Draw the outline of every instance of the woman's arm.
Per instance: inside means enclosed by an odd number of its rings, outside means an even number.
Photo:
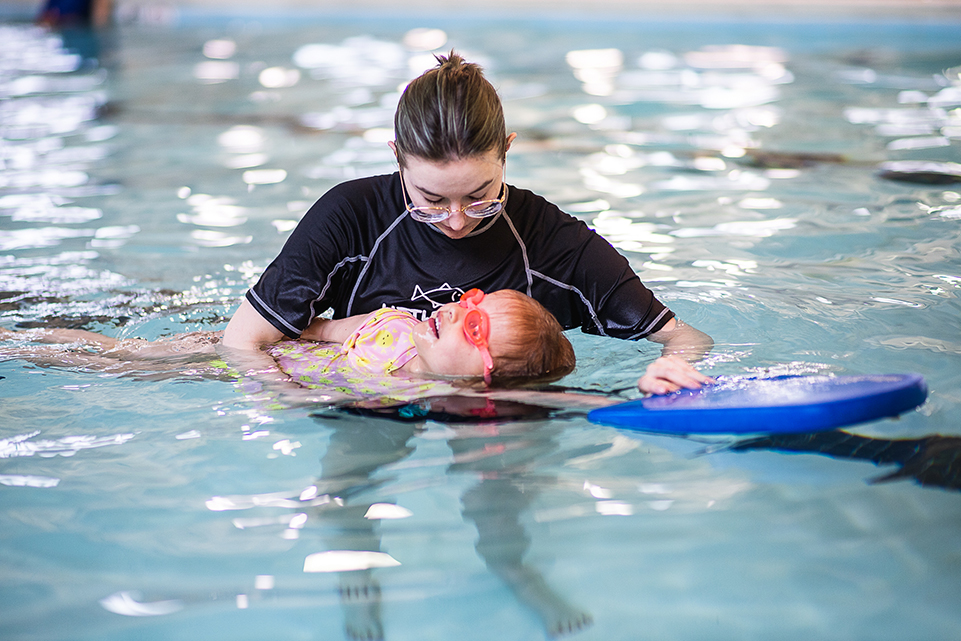
[[[230,367],[238,371],[244,382],[259,384],[261,391],[274,402],[291,407],[304,403],[308,404],[316,402],[317,392],[303,388],[280,369],[276,361],[264,348],[283,339],[284,334],[272,326],[245,298],[225,330],[223,340],[217,347],[217,353]],[[248,392],[255,396],[254,392]]]
[[[222,341],[217,351],[225,361],[235,368],[250,375],[258,371],[265,380],[278,381],[287,377],[278,369],[275,360],[262,349],[281,340],[285,335],[271,325],[245,298],[241,305],[234,314],[225,330]]]
[[[686,387],[697,387],[711,379],[698,373],[689,363],[701,359],[714,345],[709,336],[671,317],[660,330],[648,335],[649,328],[655,326],[668,310],[641,281],[628,261],[606,240],[580,220],[563,213],[553,204],[522,190],[513,190],[510,208],[530,253],[541,273],[585,295],[584,308],[579,315],[561,307],[551,309],[563,326],[568,327],[584,318],[582,329],[586,332],[633,340],[640,335],[663,345],[662,357],[652,364],[637,384],[644,393],[662,393]]]
[[[679,356],[690,362],[696,362],[701,360],[713,349],[714,341],[710,336],[674,317],[660,330],[648,336],[647,339],[663,345],[662,356],[675,355]]]
[[[301,336],[302,339],[320,342],[330,342],[343,343],[369,318],[370,314],[362,314],[340,319],[333,319],[315,318]]]
[[[238,349],[252,351],[259,351],[262,347],[275,343],[283,338],[284,334],[268,322],[245,298],[241,305],[234,314],[225,330],[222,344],[232,349]]]
[[[714,382],[711,378],[697,371],[690,363],[700,361],[710,352],[714,345],[713,338],[675,318],[669,321],[662,329],[646,338],[662,345],[662,356],[649,365],[645,373],[638,381],[638,387],[643,393],[660,394],[670,393],[683,388],[695,389],[706,383]]]

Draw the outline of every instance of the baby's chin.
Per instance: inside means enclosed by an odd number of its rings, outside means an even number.
[[[430,347],[437,339],[429,320],[419,322],[412,327],[411,332],[411,338],[418,351]]]

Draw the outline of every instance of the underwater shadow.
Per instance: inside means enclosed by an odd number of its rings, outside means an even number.
[[[819,454],[835,458],[869,461],[877,465],[899,465],[899,470],[869,480],[870,484],[908,479],[912,479],[922,486],[957,491],[961,490],[961,437],[935,434],[916,439],[883,439],[856,435],[840,430],[835,431],[804,434],[780,434],[741,440],[725,448],[734,451],[767,450],[786,452]]]
[[[383,497],[368,495],[368,491],[389,481],[390,467],[408,457],[415,449],[409,442],[428,420],[446,424],[455,433],[447,439],[454,458],[445,474],[469,473],[480,479],[461,496],[463,519],[474,524],[478,534],[474,547],[488,569],[508,587],[519,602],[539,619],[550,637],[577,632],[592,625],[592,615],[570,603],[550,585],[538,569],[523,559],[533,542],[521,519],[538,495],[538,488],[550,484],[550,477],[530,474],[533,469],[557,458],[559,427],[555,420],[565,412],[520,402],[476,397],[446,396],[426,398],[390,407],[345,406],[313,415],[333,430],[317,484],[318,491],[335,498],[332,504],[317,511],[314,516],[325,526],[327,543],[332,549],[383,555],[377,520],[370,517],[371,510],[384,509]],[[381,615],[381,590],[372,567],[338,573],[339,589],[347,636],[352,639],[382,639],[386,636]],[[569,456],[583,456],[586,452],[578,450]],[[591,449],[605,449],[609,444]]]

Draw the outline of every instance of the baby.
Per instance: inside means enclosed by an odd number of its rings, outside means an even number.
[[[310,349],[314,342],[342,343],[339,352],[358,373],[379,374],[404,374],[415,378],[483,378],[487,384],[503,385],[525,381],[548,382],[558,380],[572,371],[576,362],[573,349],[555,318],[533,298],[509,289],[486,294],[475,288],[464,294],[459,302],[442,306],[426,320],[418,322],[409,312],[385,307],[372,313],[333,320],[316,318],[297,341],[284,341],[267,349],[285,373],[293,375],[304,363],[296,354]],[[45,349],[35,346],[0,350],[0,356],[22,358],[45,365],[90,367],[107,371],[156,370],[158,364],[196,361],[199,356],[215,354],[223,332],[191,332],[156,341],[137,339],[117,339],[84,330],[44,329],[16,332],[0,329],[0,339],[28,339],[36,342],[69,345],[69,349]],[[322,375],[328,365],[311,363],[313,375]]]

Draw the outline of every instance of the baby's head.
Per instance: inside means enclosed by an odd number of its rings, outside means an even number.
[[[489,343],[494,366],[491,372],[492,379],[503,383],[536,380],[540,382],[556,381],[573,371],[575,364],[575,356],[573,348],[555,317],[537,301],[532,298],[514,290],[500,290],[485,297],[492,303],[489,315],[491,325]]]
[[[556,319],[534,299],[513,290],[502,290],[486,295],[477,289],[465,294],[461,302],[444,305],[429,319],[414,327],[413,337],[424,372],[457,377],[483,376],[491,382],[504,385],[535,381],[544,382],[558,380],[572,371],[575,363],[574,351]]]

